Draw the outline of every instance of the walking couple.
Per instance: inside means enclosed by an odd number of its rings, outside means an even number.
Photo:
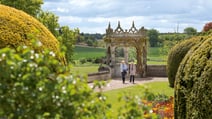
[[[136,71],[136,66],[134,62],[130,62],[129,65],[129,69],[128,67],[124,60],[123,59],[120,65],[120,69],[123,83],[125,83],[125,78],[128,70],[130,77],[130,82],[134,83]]]

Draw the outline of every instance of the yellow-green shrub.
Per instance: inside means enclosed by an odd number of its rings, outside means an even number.
[[[169,86],[173,88],[174,86],[175,78],[178,68],[180,64],[180,63],[186,54],[190,49],[193,46],[197,43],[201,41],[199,40],[204,40],[203,36],[199,36],[197,37],[193,37],[189,39],[185,40],[184,40],[180,42],[172,48],[170,52],[169,52],[167,64],[167,71],[169,83]]]
[[[42,50],[43,48],[47,48],[53,51],[58,55],[60,50],[59,46],[59,42],[57,40],[46,27],[37,20],[24,12],[7,6],[1,5],[0,6],[0,48],[6,47],[8,46],[12,48],[15,48],[20,45],[25,45],[30,46],[32,45],[31,40],[34,39],[38,40],[42,45],[41,45],[39,49]]]
[[[201,41],[191,48],[186,55],[182,61],[178,69],[177,76],[176,74],[175,89],[175,119],[211,119],[212,117],[212,35],[210,34],[209,34],[204,41]]]

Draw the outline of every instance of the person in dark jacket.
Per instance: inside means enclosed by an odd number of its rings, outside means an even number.
[[[122,78],[123,84],[125,83],[125,79],[127,72],[128,67],[127,66],[124,60],[122,60],[120,64],[120,70]]]

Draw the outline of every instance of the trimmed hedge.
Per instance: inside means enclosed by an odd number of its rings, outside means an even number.
[[[43,50],[43,48],[47,48],[53,51],[59,56],[60,49],[59,47],[59,43],[57,40],[46,27],[37,20],[31,16],[22,11],[6,6],[2,5],[0,5],[0,48],[3,48],[8,46],[12,48],[16,48],[20,45],[23,45],[32,46],[31,40],[33,39],[38,40],[41,45],[39,49],[37,50]]]
[[[212,117],[212,35],[208,35],[205,41],[201,41],[197,44],[191,48],[182,61],[178,69],[177,76],[176,74],[175,89],[175,105],[174,107],[175,119],[211,119]]]
[[[189,39],[185,40],[184,40],[180,42],[172,48],[170,52],[169,52],[167,64],[167,71],[169,83],[169,86],[173,88],[174,86],[175,78],[178,68],[180,64],[180,63],[186,54],[190,49],[193,46],[199,42],[199,41],[204,39],[203,36],[199,36],[197,37],[193,37]]]

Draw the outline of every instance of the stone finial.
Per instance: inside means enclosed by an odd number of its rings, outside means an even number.
[[[134,22],[133,20],[131,28],[129,29],[129,33],[137,33],[138,31],[135,26]]]
[[[113,28],[112,30],[111,26],[109,21],[108,28],[106,30],[106,34],[109,34],[113,33]]]
[[[118,27],[122,27],[120,25],[120,21],[118,21]]]
[[[108,28],[109,29],[111,29],[111,26],[109,21]]]
[[[132,27],[135,27],[134,22],[133,20],[132,25]]]
[[[120,21],[118,21],[118,25],[116,29],[115,28],[115,33],[123,33],[125,31],[121,28]]]

